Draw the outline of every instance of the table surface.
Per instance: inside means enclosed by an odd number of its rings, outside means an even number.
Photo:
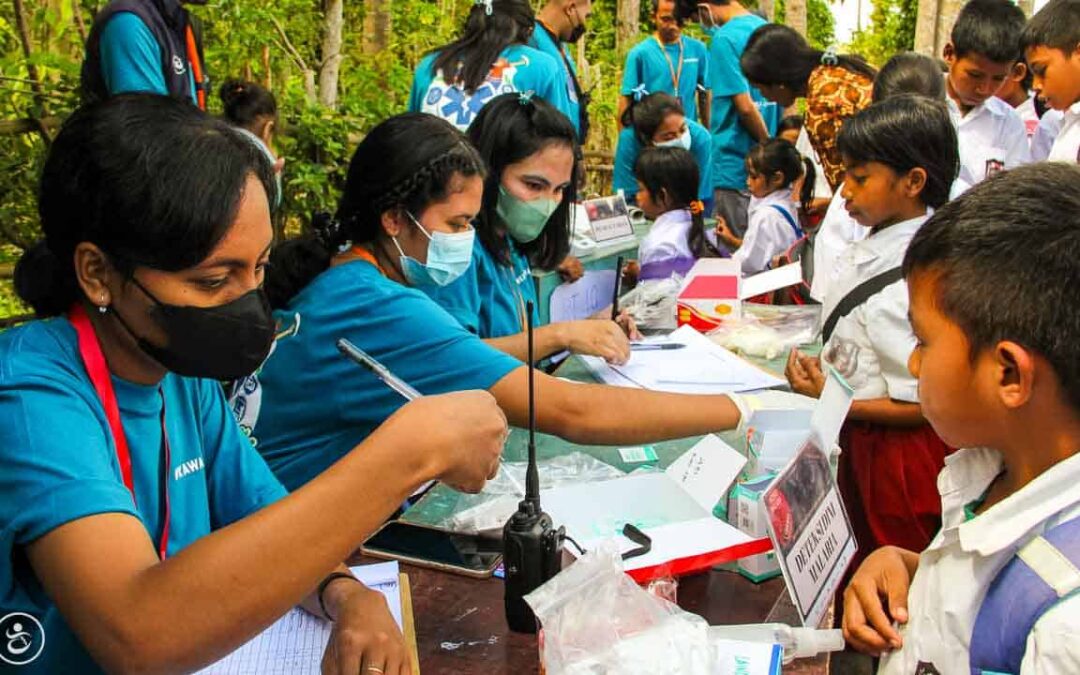
[[[538,673],[539,665],[536,636],[509,632],[505,622],[503,604],[503,582],[499,579],[478,580],[403,564],[410,578],[421,671],[424,675],[444,673]],[[733,571],[717,570],[679,579],[678,600],[681,607],[705,618],[710,625],[770,622],[798,625],[798,616],[780,577],[756,584]],[[439,485],[404,515],[403,519],[427,525],[439,525],[449,515],[470,504],[472,498]],[[622,462],[616,447],[574,445],[555,437],[539,434],[538,455],[541,461],[576,449],[625,471],[635,468]],[[662,467],[667,465],[699,439],[693,438],[654,444]],[[828,671],[828,657],[799,661],[784,668],[785,673],[822,675]],[[525,455],[525,433],[515,429],[503,455],[506,461],[522,461]],[[560,370],[559,375],[581,381],[593,380],[583,364],[572,358]],[[761,366],[782,371],[782,358],[770,362],[756,360]],[[730,432],[720,435],[737,448],[745,445]]]
[[[503,604],[503,583],[500,579],[477,580],[442,572],[402,565],[410,580],[421,671],[424,675],[459,673],[514,673],[518,675],[539,672],[539,661],[536,636],[510,632],[505,622]],[[712,625],[774,621],[794,624],[795,611],[779,578],[755,585],[732,571],[715,571],[679,579],[678,602],[685,609],[702,616]],[[785,673],[800,675],[823,675],[829,669],[827,656],[796,661],[783,669]]]

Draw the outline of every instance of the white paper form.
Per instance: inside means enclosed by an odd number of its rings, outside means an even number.
[[[718,394],[759,390],[784,385],[785,381],[771,375],[713,342],[689,326],[683,326],[664,337],[649,341],[678,343],[686,345],[682,349],[634,351],[626,365],[610,366],[602,358],[583,356],[583,360],[592,372],[605,383],[620,386],[628,386],[672,393],[705,394]]]
[[[254,638],[223,659],[199,672],[204,675],[320,675],[322,657],[330,636],[331,624],[294,607],[280,619]],[[350,568],[354,575],[370,588],[382,592],[386,598],[391,613],[399,627],[403,629],[398,562],[389,562]]]

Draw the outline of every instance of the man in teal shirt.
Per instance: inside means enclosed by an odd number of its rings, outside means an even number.
[[[575,126],[581,146],[585,143],[589,128],[588,108],[589,97],[580,85],[576,65],[566,43],[576,43],[585,32],[592,5],[591,0],[548,0],[537,14],[536,26],[529,46],[551,55],[560,65],[565,78],[565,84],[570,102],[571,120]]]
[[[679,0],[679,16],[698,20],[706,31],[711,31],[709,74],[712,93],[711,130],[713,138],[713,182],[716,214],[724,218],[735,233],[745,232],[748,218],[749,195],[746,190],[745,156],[753,145],[769,138],[775,131],[780,112],[776,105],[766,101],[757,90],[751,87],[741,71],[739,60],[752,33],[767,21],[745,9],[737,0]]]
[[[711,95],[709,91],[709,56],[704,43],[691,37],[684,37],[680,31],[684,21],[676,17],[676,0],[652,0],[653,16],[657,30],[655,34],[637,45],[629,52],[624,70],[618,112],[619,120],[636,96],[662,92],[679,98],[687,119],[698,121],[707,129],[710,125]]]
[[[205,110],[209,83],[205,73],[199,25],[181,4],[205,4],[207,0],[113,0],[97,14],[86,45],[86,54],[81,73],[81,84],[84,100],[92,101],[123,93],[143,92],[165,95],[189,101]]]

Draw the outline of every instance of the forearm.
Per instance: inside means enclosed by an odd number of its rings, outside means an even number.
[[[341,578],[333,579],[325,588],[322,599],[326,612],[320,605],[317,586],[299,604],[303,609],[313,616],[329,620],[333,620],[340,616],[340,610],[353,592],[366,588],[360,581]],[[337,568],[326,574],[339,573],[352,575],[346,565],[340,563]]]
[[[895,427],[916,427],[926,423],[921,411],[921,406],[916,403],[902,402],[887,398],[879,398],[853,401],[848,418],[855,421],[859,421]]]
[[[534,327],[534,351],[538,360],[558,353],[567,349],[568,338],[563,324],[557,323]],[[509,336],[485,339],[485,343],[523,362],[528,362],[528,339],[526,331]]]
[[[711,129],[711,102],[712,98],[711,91],[707,90],[699,90],[698,95],[700,116],[700,122],[705,129]]]
[[[735,97],[735,106],[741,124],[754,139],[759,142],[763,142],[769,138],[769,133],[764,121],[756,105],[748,94],[742,94]]]
[[[99,548],[64,538],[62,544],[44,549],[30,559],[40,577],[51,556],[81,556],[110,561],[110,569],[86,569],[80,574],[46,574],[50,594],[93,655],[108,671],[189,671],[215,661],[242,644],[305,598],[424,480],[435,475],[435,471],[409,456],[422,456],[407,447],[408,438],[376,431],[356,452],[351,453],[303,488],[254,514],[202,538],[161,563],[136,547],[111,547],[108,540],[118,529],[115,521],[103,522]],[[112,516],[139,525],[130,516]],[[116,569],[133,569],[131,574],[118,574]]]
[[[619,128],[624,128],[623,119],[626,110],[629,106],[631,100],[629,96],[621,95],[619,97],[617,109],[617,119]]]

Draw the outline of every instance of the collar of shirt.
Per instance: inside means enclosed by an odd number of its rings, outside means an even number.
[[[1075,488],[1080,481],[1080,453],[1053,466],[1019,491],[989,508],[973,520],[967,521],[964,515],[964,506],[982,497],[1004,466],[1000,452],[985,448],[962,449],[946,459],[946,465],[938,479],[938,487],[942,497],[943,533],[928,548],[937,549],[958,538],[962,550],[985,556],[992,555],[1024,539],[1032,529],[1049,520],[1052,516],[1080,503],[1080,492]]]
[[[911,239],[926,220],[933,212],[928,208],[928,214],[897,223],[877,232],[869,234],[866,238],[853,244],[850,248],[851,260],[855,265],[861,265],[881,259],[885,260],[889,263],[902,259],[902,255]]]
[[[761,198],[751,197],[750,203],[748,209],[751,213],[759,209],[773,205],[779,205],[786,208],[792,206],[792,190],[789,188],[781,188]]]
[[[985,116],[996,117],[1003,117],[1012,110],[1011,106],[999,98],[992,96],[979,105],[974,107],[964,115],[955,100],[947,93],[946,102],[950,116],[958,127],[972,123],[979,120]]]
[[[673,227],[681,227],[688,223],[692,220],[692,216],[689,210],[685,209],[677,209],[663,213],[657,217],[649,231],[655,231],[658,229],[665,229]]]
[[[1080,100],[1071,106],[1065,111],[1064,115],[1064,119],[1069,120],[1074,120],[1080,117]]]

